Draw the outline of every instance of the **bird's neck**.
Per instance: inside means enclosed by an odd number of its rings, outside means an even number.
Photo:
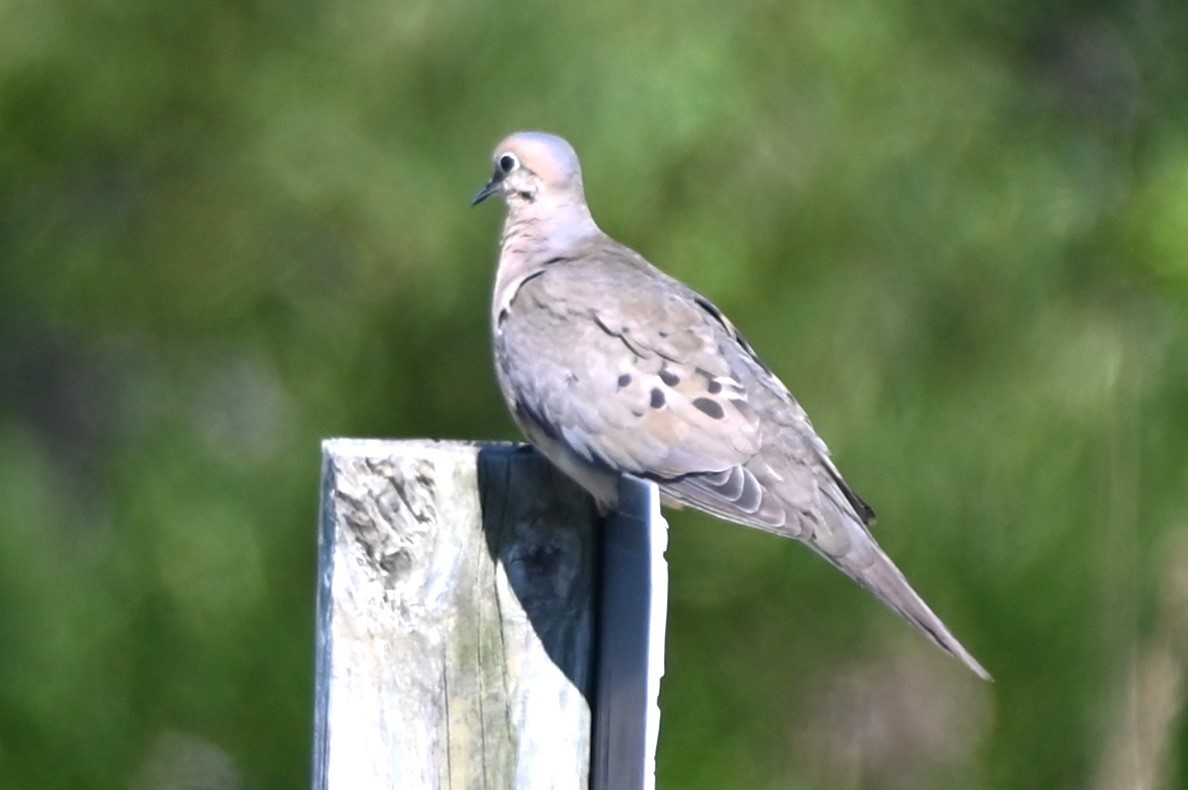
[[[523,282],[544,267],[564,258],[582,240],[601,233],[584,202],[515,200],[510,205],[501,240],[500,260],[494,291],[494,316],[497,320],[501,312],[509,307]]]
[[[555,200],[544,201],[538,198],[534,201],[518,200],[510,205],[501,240],[501,258],[504,263],[510,260],[520,261],[531,267],[537,267],[552,259],[562,255],[579,241],[601,232],[583,201]]]

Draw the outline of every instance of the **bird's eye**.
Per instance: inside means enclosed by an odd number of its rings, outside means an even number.
[[[500,156],[497,161],[497,165],[500,171],[505,175],[511,172],[519,166],[519,160],[514,154],[506,153]]]

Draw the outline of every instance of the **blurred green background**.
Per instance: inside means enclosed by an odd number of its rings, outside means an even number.
[[[583,157],[592,209],[606,230],[716,300],[799,396],[852,484],[879,510],[878,538],[998,683],[983,685],[801,546],[685,513],[671,514],[672,603],[658,780],[664,788],[1137,788],[1185,786],[1188,737],[1181,714],[1188,626],[1188,4],[1163,0],[1124,3],[814,0],[679,4],[510,2],[3,0],[0,4],[0,788],[307,787],[310,762],[318,440],[331,435],[513,439],[488,361],[487,308],[502,209],[467,205],[489,174],[491,146],[512,129],[539,128],[567,135]]]

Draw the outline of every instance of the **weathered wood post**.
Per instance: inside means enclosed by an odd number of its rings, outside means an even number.
[[[664,533],[653,486],[626,480],[623,512],[599,531],[597,513],[588,496],[533,451],[505,445],[339,439],[325,441],[319,557],[314,787],[335,790],[378,788],[566,788],[651,786],[658,713],[655,706],[662,656],[666,577],[662,565],[663,542],[651,538]],[[607,567],[618,581],[602,584],[604,605],[598,606],[599,577]],[[599,658],[598,645],[615,646],[616,655]],[[599,546],[617,534],[628,543]]]

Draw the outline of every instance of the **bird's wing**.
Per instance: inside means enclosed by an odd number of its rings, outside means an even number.
[[[517,409],[588,462],[658,482],[667,498],[737,522],[800,535],[786,513],[788,503],[773,494],[769,484],[777,481],[782,495],[803,487],[804,506],[811,508],[816,495],[818,457],[828,455],[799,406],[753,355],[745,341],[707,300],[636,259],[624,248],[597,256],[553,263],[522,283],[498,329],[497,352],[506,390]],[[781,432],[781,469],[771,469],[762,459],[765,430]]]
[[[525,279],[496,322],[496,352],[501,381],[514,412],[588,463],[657,482],[666,498],[739,523],[800,539],[981,675],[990,677],[917,594],[866,529],[874,512],[847,487],[800,406],[719,311],[701,296],[649,266],[624,247],[624,252],[557,260]]]

